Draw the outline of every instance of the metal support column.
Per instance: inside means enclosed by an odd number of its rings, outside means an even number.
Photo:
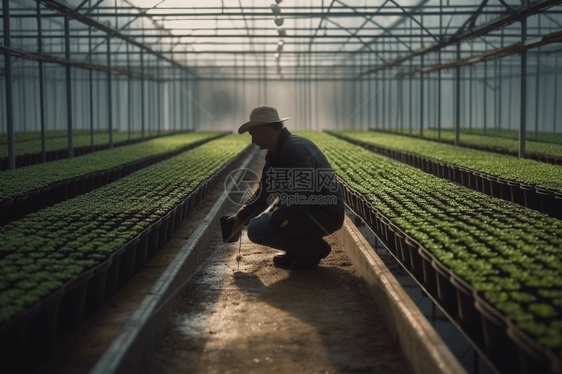
[[[175,100],[175,104],[179,107],[178,130],[183,131],[188,127],[186,122],[184,126],[185,114],[185,107],[182,102],[183,95],[182,90],[186,81],[186,80],[185,71],[179,69],[178,72],[180,81],[177,85],[177,94]],[[235,97],[238,98],[238,93]],[[172,81],[170,84],[174,84]],[[183,80],[182,76],[185,77]],[[238,108],[238,105],[235,106]]]
[[[94,152],[94,119],[93,96],[93,72],[90,68],[89,73],[89,91],[90,95],[89,99],[90,103],[90,140],[91,152]],[[91,26],[88,29],[88,52],[89,50],[88,59],[91,63],[92,59],[92,37]],[[89,4],[91,9],[91,0],[90,0]]]
[[[361,108],[361,106],[363,102],[363,80],[360,78],[355,78],[358,79],[359,87],[359,101],[358,105],[359,109],[359,129],[362,130],[364,121],[363,116],[363,108]],[[363,70],[363,54],[360,54],[359,57],[360,61],[359,66],[359,72],[361,73]]]
[[[162,82],[164,92],[166,87],[167,87],[168,96],[167,98],[168,106],[168,121],[164,122],[168,124],[168,130],[176,130],[176,107],[173,101],[176,95],[174,93],[175,88],[172,84],[176,79],[180,79],[175,77],[176,73],[176,69],[172,67],[172,71],[168,77],[171,75],[172,80],[166,80],[166,82]],[[173,60],[174,53],[172,51],[171,55]]]
[[[305,65],[304,69],[305,73],[305,85],[306,89],[305,92],[305,101],[306,105],[305,107],[307,119],[305,123],[306,123],[307,129],[312,130],[311,104],[310,87],[310,59],[311,53],[305,55]],[[267,78],[266,81],[267,83]]]
[[[308,95],[308,107],[309,119],[310,123],[309,126],[312,131],[313,127],[312,107],[313,109],[312,99],[312,54],[308,54],[308,66],[307,68],[308,72],[307,77],[308,91],[307,89]],[[268,83],[267,66],[266,68],[266,93],[267,91],[268,87]]]
[[[536,67],[535,101],[535,139],[538,140],[539,110],[539,98],[540,90],[539,92],[540,80],[540,52],[535,55],[537,56]],[[541,18],[542,17],[538,16],[538,33],[541,34]]]
[[[460,87],[461,83],[460,74],[460,65],[456,69],[456,110],[455,115],[456,113],[455,124],[455,139],[454,144],[458,147],[460,140],[459,142],[460,135],[459,137],[460,127]],[[461,45],[459,41],[457,44],[457,59],[460,59],[461,51]]]
[[[185,105],[187,113],[186,114],[186,129],[190,130],[194,130],[193,123],[193,102],[190,95],[192,91],[192,85],[190,85],[190,79],[189,75],[186,75],[185,92],[187,92],[186,96],[182,96],[182,105]],[[244,103],[242,106],[242,110],[244,110]],[[241,93],[244,95],[246,92]],[[186,61],[186,67],[187,65],[187,59]],[[185,103],[183,102],[185,99]]]
[[[315,80],[314,78],[315,85],[315,111],[316,123],[315,130],[318,131],[320,130],[319,111],[319,91],[318,72],[319,68],[317,62],[314,70],[315,72]]]
[[[72,116],[72,108],[71,75],[71,68],[70,64],[65,66],[66,74],[66,94],[67,98],[66,102],[67,106],[67,120],[68,142],[68,158],[73,158],[73,139]],[[65,18],[64,22],[65,34],[65,58],[70,61],[70,37],[69,22],[69,18]]]
[[[387,122],[386,117],[386,75],[387,69],[382,70],[382,78],[381,82],[382,86],[382,127],[385,131]],[[383,54],[384,56],[385,54],[385,47],[384,43],[381,47]]]
[[[12,74],[11,53],[9,48],[11,47],[10,22],[10,17],[9,0],[3,0],[3,22],[4,44],[8,49],[4,50],[5,70],[6,94],[6,113],[8,142],[8,165],[11,170],[15,169],[15,145],[14,128],[13,113],[12,90]]]
[[[20,63],[21,68],[20,79],[21,83],[21,87],[20,91],[21,97],[20,102],[23,103],[26,101],[26,77],[25,73],[27,60],[22,60]],[[23,132],[28,132],[27,125],[27,116],[29,109],[24,105],[18,105],[21,110],[21,124]],[[22,29],[22,20],[18,19],[19,26],[18,29]]]
[[[193,102],[190,95],[192,89],[190,85],[190,78],[186,71],[186,83],[185,90],[187,93],[186,95],[182,95],[182,101],[182,105],[185,105],[185,108],[187,112],[186,117],[186,129],[190,130],[194,130],[193,123]],[[186,61],[186,67],[187,65],[187,59]],[[184,100],[185,102],[184,104],[183,102]]]
[[[424,77],[422,72],[420,75],[420,138],[423,138],[424,118]],[[420,57],[420,67],[423,71],[424,65],[424,55],[423,53]],[[420,18],[420,26],[422,26],[420,29],[421,31],[422,36],[424,31],[423,26],[423,17],[422,15]],[[423,38],[424,37],[420,38],[420,44],[423,45]]]
[[[409,77],[409,134],[412,135],[413,119],[413,115],[412,110],[413,112],[412,93],[413,76],[412,73]],[[413,41],[413,27],[412,18],[410,18],[410,23],[409,27],[410,31],[410,45],[412,45]],[[410,59],[410,71],[414,70],[413,69],[413,59]]]
[[[45,129],[45,119],[44,96],[43,66],[43,61],[39,61],[39,89],[40,111],[41,140],[41,162],[44,163],[46,162]],[[37,18],[38,40],[38,53],[42,55],[42,34],[41,13],[40,4],[38,1],[37,6]]]
[[[553,106],[552,130],[553,133],[557,132],[556,131],[556,117],[558,105],[556,104],[557,102],[557,97],[558,75],[558,68],[559,70],[558,61],[558,56],[559,52],[555,53],[554,74],[554,84],[553,101],[554,105]]]
[[[332,120],[327,127],[330,128],[337,129],[339,123],[337,101],[336,93],[337,93],[336,81],[334,79],[331,83],[331,85],[333,104],[332,106],[333,112]],[[334,76],[338,74],[334,71]]]
[[[179,130],[183,131],[188,128],[188,124],[186,120],[186,114],[185,116],[186,106],[182,104],[183,98],[183,94],[182,90],[185,84],[186,86],[187,79],[186,72],[182,70],[179,70],[180,83],[177,88],[177,95],[175,103],[179,106],[179,113],[178,126]],[[238,92],[236,95],[236,101],[238,98]],[[239,108],[238,103],[235,107]],[[183,75],[184,79],[181,78]],[[187,88],[187,86],[184,87]]]
[[[437,117],[437,125],[438,129],[437,134],[437,140],[440,141],[441,139],[441,135],[442,119],[441,115],[442,109],[441,111],[442,80],[441,69],[438,72],[438,95],[437,112],[438,110]],[[443,23],[443,18],[441,14],[439,16],[439,36],[442,41],[443,35],[442,29]],[[442,49],[439,49],[438,54],[438,63],[441,64],[442,54]],[[442,13],[443,0],[440,0],[439,8]]]
[[[234,84],[235,96],[234,94],[235,100],[235,114],[233,122],[235,129],[238,122],[242,123],[242,119],[240,118],[244,118],[243,108],[240,105],[238,101],[240,96],[239,89],[240,84],[239,79],[238,56],[238,54],[235,54],[234,58],[235,66],[235,80]]]
[[[358,107],[357,102],[357,98],[358,94],[357,90],[358,80],[357,78],[353,78],[352,85],[351,90],[352,88],[352,101],[350,106],[350,110],[348,112],[350,115],[356,110],[354,109]],[[357,129],[357,125],[358,119],[356,115],[354,115],[351,119],[350,124],[352,129]],[[353,75],[356,76],[356,74],[357,70],[355,66],[353,69]]]
[[[412,93],[412,87],[413,75],[410,75],[409,78],[409,134],[412,135],[413,129],[413,115],[412,110],[413,112]],[[412,70],[412,60],[410,60],[410,67]]]
[[[500,76],[501,72],[499,71],[498,70],[498,59],[494,60],[493,78],[492,78],[494,82],[493,92],[494,96],[493,103],[494,101],[494,112],[493,119],[494,117],[493,125],[493,129],[497,131],[499,121],[498,112],[499,110],[498,101],[499,103],[498,94],[500,86]]]
[[[388,79],[385,83],[388,90],[387,95],[387,108],[386,112],[388,113],[387,125],[389,130],[392,131],[392,83],[391,85],[392,79],[392,71],[388,70],[388,75],[389,75]],[[389,44],[389,53],[391,48]]]
[[[423,73],[421,73],[420,76],[420,138],[423,138],[424,116],[424,80]],[[424,55],[421,55],[420,58],[421,67],[423,70],[424,62]]]
[[[468,121],[469,132],[472,132],[472,119],[473,121],[472,114],[472,101],[473,75],[473,71],[474,65],[470,65],[469,68],[469,93],[468,118],[469,116]],[[473,55],[473,44],[471,44],[471,55]]]
[[[442,98],[442,81],[441,70],[439,70],[438,73],[438,89],[437,110],[437,125],[438,129],[437,136],[437,140],[439,141],[441,140],[442,114],[441,106]],[[441,63],[441,52],[439,52],[439,63]]]
[[[109,148],[112,149],[113,147],[113,135],[112,112],[112,83],[111,74],[108,69],[107,75],[108,95],[108,110],[109,144]],[[107,66],[109,70],[111,67],[111,40],[109,37],[107,40]]]
[[[380,121],[379,120],[380,112],[379,108],[381,95],[377,93],[375,96],[374,101],[374,128],[378,130]],[[374,80],[375,87],[375,91],[379,91],[379,78],[378,80],[379,71],[370,74],[374,74],[373,80]],[[375,46],[375,56],[379,55],[378,54],[378,43],[376,43]],[[375,61],[376,63],[376,58]]]
[[[196,131],[200,129],[199,122],[200,117],[199,114],[199,107],[197,104],[194,111],[194,130],[196,130]],[[192,86],[193,90],[193,94],[192,94],[196,101],[197,102],[199,102],[198,87],[198,79],[195,79]]]
[[[140,96],[141,124],[141,139],[144,140],[145,136],[145,116],[144,83],[144,78],[141,77],[144,76],[144,54],[142,48],[140,51],[140,55],[141,75],[140,82],[141,88]]]
[[[374,74],[373,79],[375,87],[374,87],[376,94],[375,93],[374,110],[374,125],[375,129],[379,129],[382,121],[382,115],[380,107],[383,93],[380,87],[382,81],[379,76],[381,72],[380,70],[370,74]],[[378,51],[379,43],[375,44],[376,49],[375,56],[375,60],[372,64],[377,64],[377,57],[379,56]]]
[[[161,134],[162,122],[162,107],[163,86],[161,82],[162,81],[157,80],[155,83],[156,88],[155,91],[156,96],[157,95],[156,99],[156,103],[157,109],[156,107],[157,117],[157,134],[159,135]],[[159,78],[160,72],[159,74],[160,70],[159,68],[157,71],[157,78]]]
[[[513,74],[513,65],[511,62],[509,65],[508,77],[509,75],[508,88],[508,114],[507,129],[512,129],[513,124],[512,120],[513,104],[513,91],[512,87],[514,78],[511,77],[515,76]]]
[[[526,124],[526,107],[527,103],[526,96],[527,66],[526,51],[521,53],[521,65],[520,104],[520,116],[519,139],[519,157],[524,159],[525,155],[525,146]],[[527,37],[527,19],[522,17],[521,22],[521,40],[523,44]]]
[[[398,91],[398,121],[400,128],[400,134],[404,134],[404,83],[404,79],[400,78],[399,82]]]
[[[148,137],[150,138],[152,135],[152,126],[154,122],[152,107],[154,92],[153,83],[151,80],[147,80],[146,85],[147,83],[147,101],[145,101],[147,109],[147,114],[148,120],[147,127]],[[148,61],[148,68],[150,72],[150,61]]]
[[[498,84],[496,89],[498,90],[497,99],[498,122],[497,123],[496,128],[501,130],[502,126],[502,76],[503,68],[502,59],[497,59],[494,61],[498,61],[498,69],[496,73],[498,80]],[[502,27],[501,34],[501,47],[504,48],[504,30]]]
[[[157,130],[159,126],[157,115],[158,115],[158,102],[157,104],[158,94],[157,89],[158,89],[156,81],[151,80],[149,84],[149,98],[150,118],[148,126],[149,128],[149,133],[151,137],[154,136],[153,131]],[[157,76],[155,72],[156,69],[150,69],[153,71],[152,75]]]
[[[132,94],[131,85],[131,77],[130,74],[127,78],[127,120],[128,118],[127,127],[127,139],[129,144],[131,141],[131,124],[132,126],[131,116],[132,112],[131,107],[131,92]],[[130,71],[130,56],[129,43],[127,43],[126,46],[126,52],[127,70]]]
[[[488,113],[487,112],[487,69],[488,63],[486,62],[488,61],[484,62],[484,77],[482,82],[483,86],[483,122],[484,134],[486,134],[487,126]]]
[[[268,103],[267,86],[267,67],[266,56],[267,55],[263,54],[263,81],[262,79],[263,87],[263,95],[264,99],[263,99],[265,103]],[[304,71],[306,71],[306,64],[303,68]],[[307,104],[307,111],[309,106]],[[305,99],[305,104],[306,102],[306,97]],[[265,50],[265,45],[264,48]]]
[[[242,54],[242,108],[243,118],[247,118],[249,117],[249,113],[247,112],[246,105],[246,98],[247,94],[246,87],[246,68],[247,70],[246,61],[246,53]]]
[[[203,115],[202,107],[198,107],[197,116],[198,126],[198,130],[201,130],[202,126],[201,128],[203,117],[202,119]],[[198,78],[196,86],[197,90],[197,99],[200,103],[201,98],[200,91],[201,93],[200,84],[201,80],[199,79]]]
[[[299,109],[299,92],[298,71],[298,64],[295,68],[294,76],[295,74],[295,79],[293,82],[293,102],[295,113],[295,118],[297,119],[297,123],[300,123],[300,118],[297,116],[300,116]],[[245,77],[246,73],[246,66],[244,61],[244,82],[246,81]]]
[[[371,102],[372,86],[371,88],[372,82],[372,76],[370,73],[367,78],[367,86],[368,84],[367,91],[369,103],[368,101],[367,106],[368,111],[367,116],[367,130],[370,128],[371,124],[371,115],[372,113]],[[372,68],[372,53],[369,53],[367,57],[367,65],[369,69]]]

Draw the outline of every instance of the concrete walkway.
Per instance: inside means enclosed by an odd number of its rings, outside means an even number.
[[[194,276],[185,291],[176,313],[172,315],[167,333],[152,357],[148,358],[143,366],[143,373],[403,373],[411,373],[407,361],[387,330],[385,320],[365,290],[346,254],[333,236],[327,237],[333,251],[316,269],[307,271],[284,270],[273,267],[271,260],[276,251],[250,242],[244,234],[241,243],[223,244],[217,231],[209,256]],[[239,268],[236,259],[239,249],[244,258]]]

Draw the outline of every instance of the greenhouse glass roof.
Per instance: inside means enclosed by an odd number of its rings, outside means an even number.
[[[141,56],[146,56],[145,64],[157,64],[160,68],[175,67],[187,71],[193,78],[218,80],[227,79],[266,79],[270,80],[299,79],[352,79],[378,71],[389,70],[394,74],[405,75],[436,71],[516,54],[528,49],[540,48],[541,53],[560,50],[561,8],[559,0],[539,0],[526,3],[510,0],[379,0],[375,1],[309,0],[284,0],[265,2],[253,0],[190,1],[170,0],[43,0],[39,1],[11,1],[10,17],[13,54],[34,54],[37,59],[66,60],[76,65],[87,64],[101,70],[112,68],[115,73],[142,75]],[[41,16],[41,52],[38,53],[37,14]],[[64,15],[68,17],[70,59],[66,49],[65,19]],[[526,30],[522,29],[520,20],[526,20]],[[165,69],[161,76],[154,79],[166,79]],[[112,54],[108,63],[108,50]]]

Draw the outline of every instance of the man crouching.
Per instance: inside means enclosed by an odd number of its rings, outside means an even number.
[[[248,237],[252,242],[284,251],[273,258],[274,264],[279,267],[303,270],[316,267],[331,251],[329,244],[321,238],[329,235],[342,227],[344,220],[344,209],[343,196],[334,172],[324,155],[314,143],[307,139],[290,133],[284,126],[285,118],[280,119],[276,109],[268,106],[261,106],[253,109],[250,115],[250,120],[239,128],[238,133],[242,134],[248,131],[252,137],[252,142],[262,149],[268,149],[259,188],[251,199],[234,215],[228,218],[234,223],[233,231],[239,230],[240,226],[247,223]],[[266,208],[273,204],[270,210]]]

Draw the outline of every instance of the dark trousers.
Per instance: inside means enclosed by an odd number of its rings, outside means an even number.
[[[300,219],[302,222],[294,219],[284,228],[275,227],[269,221],[269,215],[264,214],[251,219],[247,227],[248,236],[251,241],[255,243],[284,251],[289,254],[294,255],[299,257],[303,257],[310,253],[320,239],[329,233],[311,222],[307,216]]]

